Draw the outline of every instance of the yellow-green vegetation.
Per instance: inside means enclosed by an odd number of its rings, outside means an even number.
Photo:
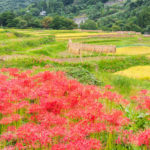
[[[150,58],[150,55],[147,55],[148,58]]]
[[[150,54],[150,47],[142,46],[137,46],[133,47],[125,47],[117,48],[117,54],[121,55],[119,54],[123,55],[121,54],[126,55],[137,55]]]
[[[114,33],[109,33],[103,32],[99,33],[87,32],[81,32],[77,33],[62,33],[64,34],[60,33],[56,34],[56,38],[61,39],[65,39],[72,38],[70,39],[74,38],[74,39],[87,37],[90,36],[95,36],[109,34],[116,34]]]
[[[132,67],[128,69],[114,73],[117,75],[126,76],[130,78],[142,79],[149,80],[150,80],[150,66],[135,66],[137,67]]]

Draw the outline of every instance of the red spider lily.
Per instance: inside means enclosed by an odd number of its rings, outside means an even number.
[[[0,124],[6,125],[19,120],[21,119],[21,116],[18,114],[13,114],[12,116],[8,117],[4,117],[0,120]]]
[[[0,82],[1,84],[5,82],[7,82],[5,81],[9,78],[7,76],[0,74]]]
[[[130,98],[135,101],[136,103],[137,101],[137,109],[146,109],[150,110],[150,96],[147,94],[150,93],[146,90],[142,90],[139,95],[135,97],[136,96]]]
[[[115,111],[113,114],[109,115],[105,115],[105,119],[111,124],[116,126],[120,126],[125,125],[129,123],[129,119],[128,118],[123,116],[123,112],[121,111]]]
[[[0,75],[0,123],[2,128],[0,138],[0,143],[2,143],[4,149],[38,149],[67,150],[65,149],[74,150],[91,150],[93,149],[98,150],[105,146],[105,142],[101,144],[100,137],[96,137],[95,134],[101,135],[101,133],[108,132],[114,133],[119,136],[117,142],[123,142],[124,144],[135,143],[139,140],[138,145],[146,144],[145,145],[149,144],[146,139],[150,131],[146,130],[140,134],[138,133],[133,134],[125,130],[124,127],[130,124],[130,120],[125,116],[125,111],[120,111],[118,106],[123,105],[124,108],[130,102],[115,92],[110,91],[111,86],[107,86],[102,90],[95,86],[85,86],[75,80],[68,80],[63,72],[50,72],[48,71],[39,73],[35,75],[31,75],[31,71],[22,72],[17,69],[0,69],[4,73]],[[142,94],[133,99],[137,105],[142,105],[141,109],[147,111],[150,109],[148,92],[143,91]],[[106,106],[103,100],[107,100],[110,104],[114,103],[116,108],[112,108],[108,111],[106,111]],[[137,136],[136,142],[132,139],[133,136]],[[114,143],[117,139],[113,139]]]
[[[131,131],[123,130],[124,131],[121,130],[119,134],[120,134],[117,140],[116,141],[117,144],[129,144],[133,142],[136,138],[135,134],[134,136],[132,129]]]
[[[112,87],[111,85],[107,85],[106,84],[105,89],[109,90],[113,88]]]
[[[65,149],[74,150],[90,150],[94,149],[95,150],[99,150],[101,149],[101,145],[99,141],[95,139],[91,139],[89,140],[85,139],[81,139],[76,141],[71,142],[68,144],[58,144],[53,146],[52,149],[53,150],[67,150]]]
[[[149,92],[146,90],[141,90],[140,93],[143,95],[145,95]]]
[[[150,110],[150,96],[149,98],[145,100],[144,104],[146,108]]]
[[[55,114],[59,114],[62,108],[62,105],[56,101],[52,101],[54,102],[47,102],[45,105],[45,109],[49,112],[53,112]]]
[[[45,129],[41,126],[39,125],[29,124],[25,124],[16,131],[17,138],[21,140],[22,142],[23,143],[29,146],[31,145],[32,147],[36,147],[34,146],[38,147],[40,145],[38,144],[47,145],[49,143],[51,143],[51,139],[52,133],[49,131]]]
[[[3,149],[4,150],[15,150],[15,147],[13,146],[9,146]]]
[[[150,129],[148,129],[142,132],[138,135],[137,140],[139,146],[144,145],[145,145],[150,148]]]
[[[3,68],[2,67],[1,72],[6,72],[15,73],[19,72],[19,69],[15,68]]]

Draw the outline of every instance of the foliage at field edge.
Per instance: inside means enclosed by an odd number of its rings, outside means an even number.
[[[33,70],[29,70],[22,72],[15,68],[2,68],[0,75],[0,93],[1,97],[0,102],[0,145],[1,149],[50,149],[54,150],[63,149],[83,149],[81,150],[102,149],[109,150],[116,149],[120,150],[125,149],[149,149],[150,143],[150,100],[149,91],[145,90],[140,91],[138,95],[134,96],[127,100],[117,93],[111,91],[113,87],[109,85],[102,89],[92,85],[83,85],[75,80],[68,80],[63,72],[50,72],[48,71],[35,74]]]

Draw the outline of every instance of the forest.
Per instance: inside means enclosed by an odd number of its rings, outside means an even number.
[[[81,24],[80,28],[85,29],[89,29],[98,30],[96,29],[107,31],[135,31],[139,32],[146,33],[150,32],[150,0],[138,0],[134,1],[130,0],[119,1],[111,0],[40,0],[36,1],[32,0],[22,1],[15,0],[7,1],[2,0],[0,3],[1,12],[0,17],[0,22],[1,26],[9,27],[24,28],[32,27],[33,28],[45,28],[45,24],[43,27],[43,21],[47,20],[48,25],[46,25],[46,28],[59,29],[72,29],[78,27],[72,22],[73,18],[78,17],[84,15],[88,17],[88,20],[83,24]],[[46,16],[41,16],[39,12],[46,11]],[[17,5],[11,5],[11,2],[12,2]],[[6,5],[5,9],[2,8]],[[69,21],[71,23],[65,23]],[[56,25],[57,23],[62,25]]]

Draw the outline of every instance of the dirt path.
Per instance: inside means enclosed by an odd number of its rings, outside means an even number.
[[[95,57],[90,57],[76,58],[61,58],[57,59],[58,61],[63,62],[71,62],[75,63],[82,62],[95,61],[103,60],[108,59],[114,59],[118,58],[119,59],[123,57],[108,56],[97,56]]]
[[[36,56],[22,55],[17,54],[13,55],[6,55],[0,56],[0,60],[3,61],[5,61],[13,59],[18,59],[23,58],[21,59],[33,58],[41,60],[50,60],[50,61],[62,63],[63,62],[75,63],[84,62],[93,61],[97,61],[107,59],[120,59],[125,57],[121,56],[118,57],[114,56],[101,56],[91,57],[75,58],[51,58],[47,56],[35,57]]]
[[[0,40],[0,43],[4,44],[4,43],[8,44],[6,43],[13,42],[21,42],[25,40],[27,40],[28,41],[37,39],[38,41],[39,37],[20,37],[22,38],[18,38],[8,39]]]

